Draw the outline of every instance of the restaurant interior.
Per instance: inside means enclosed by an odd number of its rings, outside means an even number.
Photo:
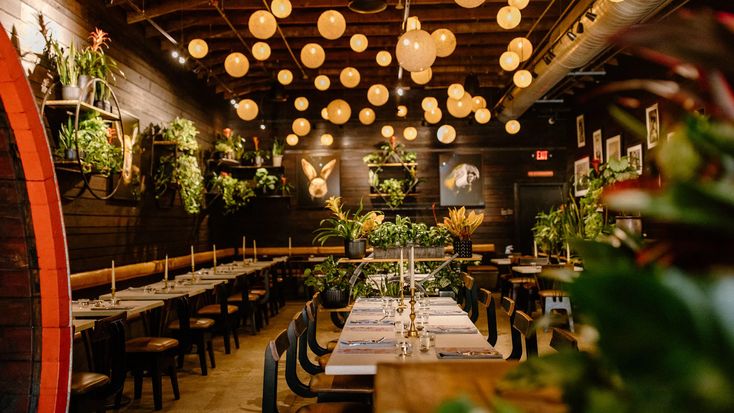
[[[0,0],[0,337],[0,412],[434,412],[438,413],[517,412],[734,412],[734,258],[734,6],[721,0]]]

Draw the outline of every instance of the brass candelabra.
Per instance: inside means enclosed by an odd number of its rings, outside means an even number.
[[[416,327],[415,320],[416,316],[415,309],[416,300],[415,302],[415,289],[413,286],[410,290],[410,302],[409,300],[410,308],[410,315],[409,313],[410,324],[408,329],[406,333],[406,337],[418,337],[418,331]]]
[[[116,294],[116,290],[115,288],[111,288],[111,300],[112,306],[115,306],[117,303]]]

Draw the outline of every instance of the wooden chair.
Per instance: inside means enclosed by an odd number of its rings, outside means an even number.
[[[286,381],[293,392],[302,397],[307,398],[318,397],[318,401],[356,401],[370,403],[374,389],[374,377],[369,375],[328,375],[321,373],[311,375],[308,385],[303,383],[298,375],[299,353],[299,340],[306,340],[307,319],[299,314],[291,322],[288,328],[288,339],[291,344],[287,350],[286,365]]]
[[[508,297],[503,297],[501,304],[503,310],[508,317],[509,321],[512,349],[510,355],[508,355],[507,360],[519,360],[522,355],[522,338],[518,331],[513,328],[515,316],[516,316],[516,305],[515,301]]]
[[[73,372],[71,377],[70,396],[70,412],[85,412],[90,411],[105,412],[108,398],[115,398],[114,408],[119,408],[126,374],[125,365],[125,337],[126,311],[119,314],[95,321],[94,329],[88,334],[88,361],[90,372]]]
[[[238,277],[233,288],[233,293],[230,294],[227,300],[229,305],[236,305],[239,310],[238,322],[247,323],[249,327],[251,335],[256,335],[259,330],[260,324],[257,319],[258,316],[256,304],[260,297],[259,295],[250,292],[250,284],[248,276]]]
[[[464,310],[468,313],[470,320],[474,323],[477,321],[479,313],[478,309],[477,298],[478,293],[477,286],[473,277],[465,273],[462,274],[464,287],[463,290],[464,294],[463,305]]]
[[[495,346],[498,338],[496,313],[495,304],[491,291],[483,288],[479,290],[478,299],[479,304],[485,309],[486,313],[488,332],[487,340],[490,345]]]
[[[533,319],[528,315],[522,311],[517,310],[512,325],[512,329],[518,332],[518,333],[523,339],[525,348],[526,358],[538,355],[537,337],[534,330]],[[518,361],[522,356],[522,346],[519,346],[519,354]],[[515,343],[513,340],[513,353],[517,353],[514,347]]]
[[[270,284],[270,275],[268,269],[263,269],[257,274],[255,283],[250,291],[249,299],[257,314],[258,329],[269,324],[269,317],[273,312],[271,303]]]
[[[168,325],[167,321],[177,305],[177,301],[184,297],[174,299],[166,300],[163,309],[150,314],[148,332],[151,336],[133,338],[125,342],[125,349],[127,368],[132,372],[134,380],[134,399],[140,399],[142,390],[143,373],[147,371],[151,375],[155,410],[162,410],[162,375],[165,371],[169,375],[175,400],[181,399],[178,385],[175,358],[178,354],[178,340],[162,336],[163,326]]]
[[[222,334],[224,340],[225,354],[231,354],[230,336],[233,336],[235,348],[239,349],[239,339],[236,327],[238,323],[239,315],[239,310],[238,306],[228,304],[229,291],[232,287],[232,283],[215,285],[216,303],[203,306],[197,312],[197,317],[206,318],[210,318],[215,320],[215,330]]]
[[[318,342],[316,335],[318,318],[318,308],[320,297],[320,293],[316,292],[312,298],[310,308],[311,315],[307,333],[309,347],[313,353],[319,356],[323,356],[332,352],[336,346],[338,340],[332,340],[327,343],[326,347],[322,347]]]
[[[281,360],[283,355],[291,346],[287,330],[283,330],[276,338],[268,343],[265,350],[264,373],[263,387],[262,408],[262,413],[278,413],[277,402],[278,365]],[[371,412],[370,406],[358,403],[321,403],[305,406],[300,408],[296,413],[356,413]]]
[[[168,328],[179,342],[178,367],[183,368],[184,356],[190,352],[195,345],[198,354],[201,371],[203,376],[208,375],[206,357],[207,351],[209,356],[212,369],[216,367],[212,341],[213,328],[216,322],[212,319],[208,318],[191,317],[191,300],[187,297],[182,297],[177,303],[177,319],[168,324]]]
[[[558,351],[569,349],[579,351],[578,342],[575,336],[569,331],[557,328],[552,328],[552,335],[550,343],[550,347]]]

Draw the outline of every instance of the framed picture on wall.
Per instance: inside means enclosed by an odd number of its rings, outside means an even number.
[[[299,206],[307,208],[318,208],[322,207],[327,199],[332,196],[340,196],[340,161],[337,155],[317,154],[309,154],[305,153],[297,158],[298,174],[298,180],[297,197]]]
[[[627,155],[630,165],[637,170],[638,174],[642,175],[643,171],[642,144],[638,144],[631,147],[627,148]]]
[[[613,137],[606,140],[606,162],[608,162],[612,159],[621,159],[621,135],[617,135]]]
[[[656,103],[646,109],[646,119],[647,139],[647,143],[648,149],[655,147],[659,141],[660,137],[660,130],[659,115],[658,104]]]
[[[593,160],[603,161],[602,137],[602,133],[601,129],[599,129],[594,131],[592,135],[593,145]]]
[[[441,153],[439,157],[440,201],[441,206],[484,206],[481,155],[462,155],[447,153]]]
[[[577,144],[579,148],[584,147],[586,142],[585,136],[584,115],[580,115],[576,118],[577,140]]]
[[[589,178],[590,166],[589,157],[585,157],[574,162],[574,196],[578,197],[583,196],[588,192],[589,184]]]

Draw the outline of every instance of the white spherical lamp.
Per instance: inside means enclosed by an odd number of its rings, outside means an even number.
[[[292,10],[292,3],[288,0],[273,0],[271,3],[271,10],[274,16],[281,19],[286,18],[291,14]]]
[[[521,127],[520,123],[516,120],[509,120],[505,125],[505,129],[507,133],[512,135],[516,134],[520,131]]]
[[[450,98],[456,99],[460,99],[464,96],[465,92],[463,85],[456,83],[454,83],[449,86],[447,90],[447,93]]]
[[[246,121],[250,121],[256,118],[259,111],[258,106],[253,100],[249,99],[244,99],[239,102],[236,111],[238,116],[242,119]]]
[[[354,34],[350,39],[350,46],[353,51],[360,53],[366,50],[368,46],[368,40],[366,36],[362,34]]]
[[[474,96],[472,99],[472,111],[476,111],[483,108],[486,108],[487,104],[486,99],[481,96]]]
[[[318,75],[314,80],[314,84],[317,90],[321,91],[325,91],[329,89],[330,85],[330,80],[327,76],[323,75]]]
[[[423,99],[421,103],[421,107],[424,111],[428,111],[438,107],[438,102],[436,98],[432,97],[427,97]]]
[[[521,10],[525,8],[529,4],[529,0],[509,0],[508,2],[510,6],[516,7],[517,8]]]
[[[321,113],[321,115],[324,120],[329,120],[328,108],[322,108]]]
[[[379,66],[385,67],[389,66],[392,61],[392,55],[387,51],[381,51],[377,53],[376,58],[376,62],[377,62]]]
[[[369,125],[371,124],[375,121],[376,115],[375,117],[375,112],[370,108],[363,108],[359,113],[359,119],[361,123],[365,125]]]
[[[381,135],[386,138],[390,138],[390,137],[394,136],[394,128],[390,125],[386,125],[381,128]]]
[[[483,4],[485,0],[455,0],[458,5],[464,8],[475,8]]]
[[[317,22],[317,27],[320,34],[325,38],[331,40],[338,39],[344,33],[346,26],[346,22],[344,16],[339,12],[335,10],[327,10],[320,15]]]
[[[319,44],[315,43],[308,43],[302,48],[300,55],[302,63],[308,68],[315,69],[319,67],[324,63],[325,57],[325,51]]]
[[[329,146],[333,144],[334,139],[332,135],[327,133],[323,134],[322,134],[320,138],[320,143],[325,146]]]
[[[275,17],[270,12],[263,10],[258,10],[251,15],[248,22],[248,27],[253,36],[258,39],[264,40],[273,36],[277,28],[277,23]]]
[[[307,119],[303,118],[298,118],[293,121],[292,125],[292,129],[295,134],[302,137],[306,135],[310,132],[311,128],[311,124]]]
[[[508,46],[508,51],[516,53],[519,57],[521,62],[528,60],[531,56],[533,51],[533,47],[531,42],[527,38],[521,37],[517,37],[510,42]]]
[[[206,42],[202,39],[197,38],[190,41],[188,45],[188,51],[191,56],[195,58],[200,59],[206,56],[208,52],[208,46]]]
[[[399,105],[397,108],[397,114],[396,112],[397,117],[403,118],[407,116],[408,111],[407,106],[403,105]]]
[[[263,61],[268,59],[271,54],[271,48],[267,43],[263,42],[256,42],[252,47],[252,51],[253,57],[259,61]]]
[[[470,115],[472,111],[472,100],[471,96],[466,92],[461,99],[447,98],[447,109],[451,115],[457,118],[464,118]]]
[[[430,68],[435,61],[436,57],[436,46],[430,34],[422,30],[411,30],[403,34],[398,40],[395,51],[397,60],[401,67],[410,72],[419,72]]]
[[[525,88],[529,86],[532,82],[533,78],[531,73],[527,70],[518,70],[513,76],[513,81],[516,86],[520,88]]]
[[[374,84],[368,89],[367,96],[369,103],[375,106],[381,106],[388,102],[389,94],[388,90],[384,85],[380,84]]]
[[[518,8],[511,6],[506,6],[501,8],[498,12],[497,17],[497,22],[500,27],[507,30],[512,29],[518,26],[522,18],[520,10]]]
[[[352,67],[347,67],[341,71],[340,76],[340,81],[344,87],[349,88],[353,88],[359,85],[361,77],[359,71]]]
[[[427,122],[431,124],[435,124],[441,121],[442,117],[442,112],[440,108],[436,107],[430,110],[429,110],[424,113],[424,116]]]
[[[327,107],[328,117],[331,122],[337,125],[341,125],[347,123],[351,115],[351,109],[349,104],[345,101],[341,99],[335,99],[329,103]]]
[[[428,83],[432,78],[432,70],[433,69],[429,68],[425,70],[418,72],[411,72],[410,74],[411,78],[416,84],[420,85],[424,85]]]
[[[301,97],[297,97],[294,101],[294,107],[299,111],[303,111],[307,110],[309,106],[309,102],[307,98],[302,96]]]
[[[442,125],[437,132],[437,137],[440,142],[446,144],[450,144],[455,140],[456,136],[456,132],[453,126],[449,125]]]
[[[283,85],[289,85],[293,80],[293,75],[291,71],[287,69],[283,69],[278,72],[277,76],[278,82],[282,84]]]
[[[479,108],[475,113],[474,117],[477,123],[481,124],[485,124],[488,123],[491,118],[491,112],[486,108]]]
[[[245,76],[249,69],[249,62],[246,56],[239,52],[235,52],[228,55],[225,60],[224,64],[225,70],[230,76],[238,78]]]
[[[291,146],[294,146],[298,144],[299,140],[298,136],[292,133],[290,134],[288,134],[286,138],[286,143]]]
[[[502,69],[509,72],[515,70],[519,65],[520,61],[520,57],[515,52],[507,51],[501,54],[499,62]]]
[[[406,140],[411,141],[415,140],[417,137],[417,133],[418,135],[417,129],[414,127],[406,127],[403,132],[403,136]]]
[[[440,28],[431,33],[431,36],[435,44],[436,48],[436,55],[439,57],[446,57],[452,54],[456,47],[456,38],[454,34],[449,30],[444,28]]]

